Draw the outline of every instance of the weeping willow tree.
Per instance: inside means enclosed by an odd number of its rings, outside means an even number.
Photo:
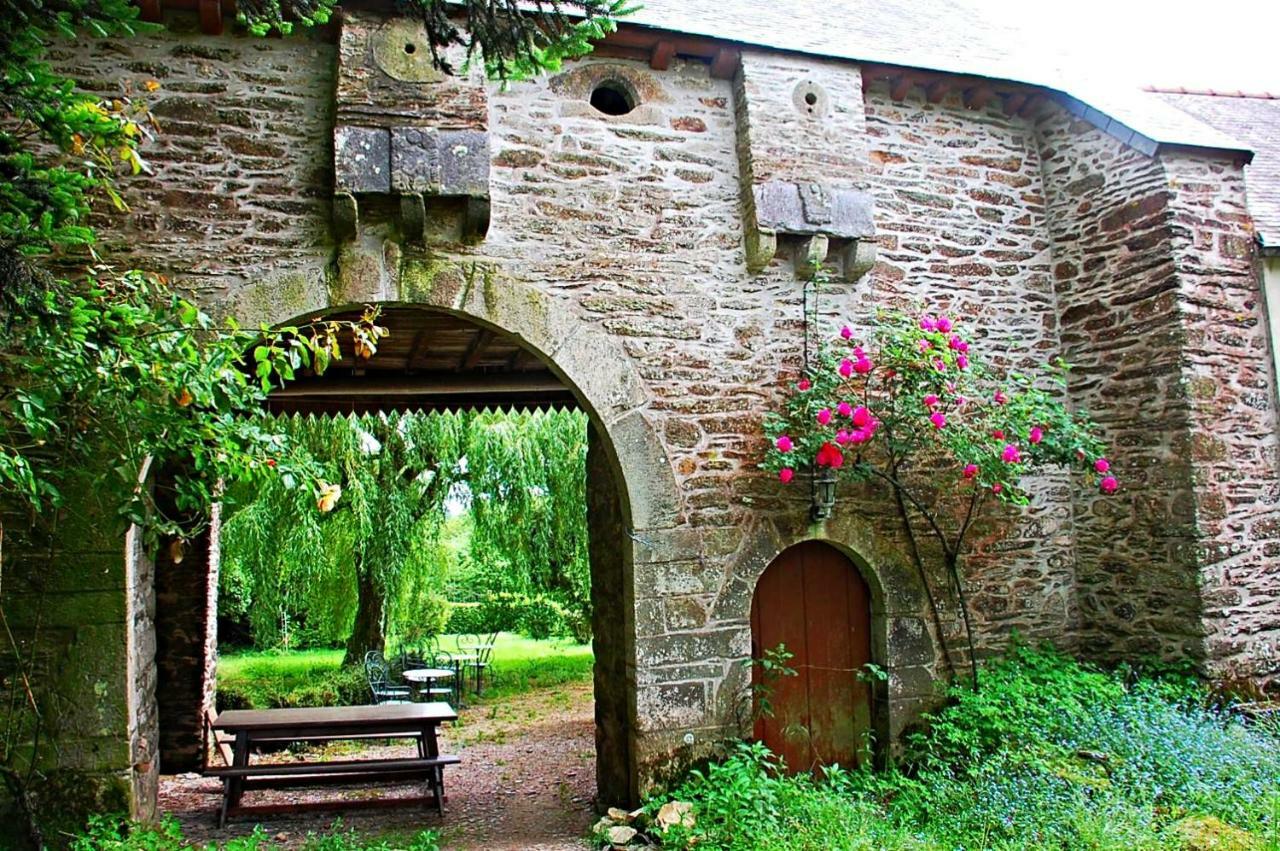
[[[556,411],[535,415],[511,416],[487,413],[476,416],[467,432],[466,458],[472,527],[470,545],[473,561],[504,564],[510,590],[548,594],[577,611],[588,612],[590,595],[586,526],[586,490],[585,471],[587,418],[577,411]]]
[[[410,639],[441,628],[447,575],[456,567],[454,553],[440,538],[448,509],[469,513],[471,562],[501,573],[498,584],[505,589],[553,596],[585,620],[589,618],[590,593],[585,490],[586,418],[578,412],[446,413],[326,418],[294,417],[279,423],[325,472],[320,495],[281,476],[253,494],[238,494],[238,510],[225,521],[223,535],[223,587],[242,600],[258,645],[280,644],[296,613],[304,613],[309,633],[345,640],[347,663],[358,662],[368,650],[383,648],[388,631]]]
[[[432,547],[444,515],[444,504],[457,478],[464,436],[459,418],[389,415],[345,418],[293,417],[283,424],[293,440],[315,458],[327,478],[318,498],[309,488],[298,488],[284,476],[251,495],[240,495],[244,505],[225,524],[223,545],[230,573],[245,583],[251,625],[259,643],[280,633],[283,612],[305,612],[309,627],[329,636],[348,631],[345,662],[358,662],[367,651],[383,649],[388,600],[422,587],[443,584],[442,567]]]

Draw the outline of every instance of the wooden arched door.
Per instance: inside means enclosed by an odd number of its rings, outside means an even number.
[[[756,688],[754,736],[783,758],[790,772],[803,772],[834,762],[849,767],[861,761],[871,726],[871,686],[856,675],[870,660],[870,597],[865,581],[848,557],[826,543],[811,541],[792,546],[777,557],[760,578],[752,601],[752,658],[759,660],[769,650],[783,644],[792,657],[785,665],[797,673],[793,676],[768,676],[757,663],[752,670]],[[761,692],[773,711],[771,717],[760,711]]]

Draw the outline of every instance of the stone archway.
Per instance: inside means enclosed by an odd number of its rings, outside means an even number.
[[[636,735],[636,672],[633,582],[633,530],[673,525],[679,493],[665,450],[645,417],[646,395],[619,343],[578,319],[571,307],[531,287],[469,266],[432,267],[425,264],[406,264],[394,299],[308,305],[305,297],[284,308],[291,312],[270,317],[276,323],[338,313],[375,301],[388,311],[414,312],[441,317],[507,343],[561,384],[563,393],[554,403],[575,405],[586,412],[591,424],[587,459],[588,501],[596,657],[595,670],[597,787],[602,804],[635,803],[640,790]],[[210,571],[188,581],[186,589],[157,589],[171,600],[187,592],[212,602],[216,587],[217,543],[215,533],[205,544]],[[210,640],[179,640],[188,657],[199,647],[205,652],[198,695],[183,698],[190,716],[192,702],[210,705],[213,685]],[[161,706],[162,758],[170,768],[178,766],[164,751],[178,754],[173,742],[191,742],[196,730],[167,731]],[[170,637],[195,638],[157,623],[158,662],[162,671],[173,668],[163,656]],[[196,621],[212,627],[212,613],[206,610]],[[190,748],[180,753],[189,759]]]

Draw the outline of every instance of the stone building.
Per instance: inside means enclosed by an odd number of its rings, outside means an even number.
[[[994,518],[965,564],[983,653],[1004,647],[1012,630],[1102,660],[1146,654],[1193,659],[1210,672],[1272,677],[1280,667],[1280,525],[1275,386],[1242,142],[1147,93],[1068,85],[1061,67],[1019,59],[1017,35],[979,27],[951,6],[894,0],[869,15],[819,16],[814,4],[650,0],[594,53],[548,78],[502,86],[470,74],[449,78],[432,71],[420,30],[376,4],[350,9],[326,31],[278,40],[201,32],[197,17],[168,12],[163,33],[59,49],[58,66],[94,90],[141,92],[144,81],[163,132],[147,154],[155,173],[128,181],[129,214],[104,221],[106,248],[117,260],[168,273],[215,311],[269,324],[382,303],[394,333],[378,360],[280,394],[281,409],[451,405],[468,392],[487,404],[578,404],[591,416],[590,499],[596,611],[598,758],[601,799],[623,802],[740,731],[755,582],[780,553],[805,540],[825,540],[851,561],[869,590],[870,658],[889,672],[869,709],[880,742],[889,743],[933,700],[947,669],[893,510],[874,488],[848,489],[829,520],[811,523],[807,490],[783,488],[756,468],[764,449],[760,419],[800,367],[803,277],[823,261],[837,279],[820,294],[823,323],[864,322],[876,305],[926,300],[964,318],[1008,363],[1030,365],[1061,355],[1076,366],[1068,401],[1091,411],[1104,430],[1125,488],[1105,501],[1050,475],[1027,510]],[[48,603],[42,687],[60,749],[45,788],[82,806],[122,800],[142,815],[153,809],[157,772],[192,764],[212,680],[217,540],[179,566],[149,559],[90,521],[68,524],[3,587],[10,613],[39,596]]]

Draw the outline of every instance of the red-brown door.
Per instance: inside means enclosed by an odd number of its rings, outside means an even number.
[[[754,667],[753,682],[756,686],[755,738],[783,757],[790,772],[802,772],[835,762],[850,767],[861,760],[871,725],[870,686],[856,677],[861,667],[870,662],[870,606],[867,585],[849,558],[823,542],[805,542],[787,549],[774,560],[759,580],[752,603],[752,654],[759,661],[765,652],[782,645],[793,655],[785,664],[796,672],[796,676],[763,676],[760,665]],[[773,709],[771,717],[760,712],[761,691]]]

